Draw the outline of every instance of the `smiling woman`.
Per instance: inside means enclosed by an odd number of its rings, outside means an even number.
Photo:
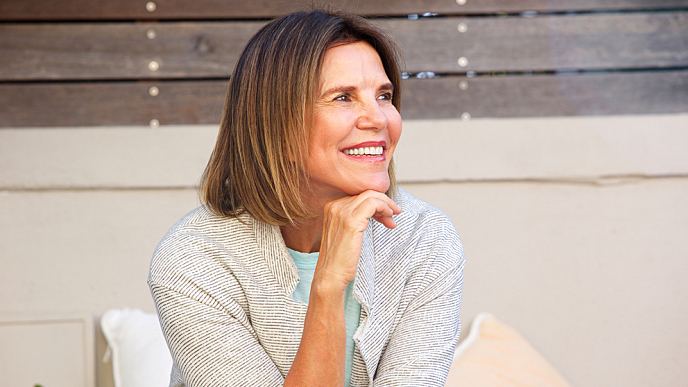
[[[392,156],[401,135],[399,54],[394,43],[368,21],[353,15],[314,11],[287,15],[268,24],[250,40],[233,72],[217,142],[203,177],[201,189],[204,204],[179,221],[160,242],[153,258],[148,281],[174,362],[170,386],[443,386],[459,334],[464,255],[456,230],[445,214],[396,187],[393,172]]]

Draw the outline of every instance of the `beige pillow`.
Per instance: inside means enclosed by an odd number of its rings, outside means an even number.
[[[468,336],[457,347],[454,358],[445,387],[570,387],[558,371],[541,356],[516,330],[500,322],[493,316],[487,313],[481,313],[474,319]]]

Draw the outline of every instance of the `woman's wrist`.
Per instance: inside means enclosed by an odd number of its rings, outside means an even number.
[[[345,296],[345,291],[348,284],[345,279],[334,276],[329,276],[325,274],[314,276],[312,283],[311,282],[310,302],[315,302],[319,304],[324,303],[328,304],[343,305]]]

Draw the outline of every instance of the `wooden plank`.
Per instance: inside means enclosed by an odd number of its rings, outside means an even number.
[[[433,119],[460,118],[465,112],[474,118],[499,117],[579,116],[633,114],[660,114],[688,112],[688,70],[673,71],[555,75],[477,77],[442,77],[430,79],[409,79],[405,81],[402,111],[403,119]],[[147,125],[155,118],[161,125],[176,124],[216,124],[220,122],[226,87],[225,81],[153,81],[141,82],[0,84],[0,127],[42,127],[120,125]],[[159,94],[153,98],[149,91],[152,86],[158,87]]]
[[[466,71],[514,71],[568,69],[593,69],[677,67],[688,66],[688,12],[562,15],[530,18],[516,17],[501,17],[447,18],[412,21],[408,20],[393,20],[385,22],[384,26],[394,32],[405,54],[408,68],[412,71],[428,71],[452,73]],[[461,57],[466,58],[466,67],[459,65]],[[459,33],[459,24],[466,30]]]
[[[564,15],[530,18],[514,17],[437,18],[413,21],[405,19],[377,20],[378,25],[394,34],[404,52],[409,72],[432,71],[442,73],[568,69],[596,69],[688,66],[688,12]],[[0,80],[168,79],[228,77],[245,43],[265,23],[256,21],[240,22],[192,22],[146,23],[8,24],[0,25]],[[160,67],[151,72],[149,65],[154,60]],[[464,68],[458,64],[461,57],[468,58]],[[459,32],[458,25],[464,23],[467,32]],[[155,31],[155,39],[147,38],[148,31]]]
[[[175,124],[202,124],[219,123],[222,113],[227,83],[222,81],[187,81],[179,82],[168,81],[164,82],[121,82],[73,83],[0,84],[0,127],[45,127],[111,125],[149,125],[154,118],[160,125]],[[157,95],[151,96],[151,87],[157,87],[158,91]]]
[[[147,9],[145,0],[98,1],[88,0],[71,0],[55,1],[33,0],[3,0],[0,4],[0,21],[92,20],[182,20],[261,18],[270,18],[294,11],[308,8],[308,3],[303,1],[246,0],[153,0],[155,7],[151,12]],[[518,0],[467,0],[463,5],[455,0],[379,0],[371,1],[349,0],[314,1],[316,5],[331,4],[336,8],[367,15],[383,15],[396,16],[413,14],[434,13],[455,15],[460,14],[485,14],[502,12],[515,13],[526,11],[551,12],[605,10],[635,10],[668,9],[688,7],[688,0]]]
[[[571,74],[563,75],[503,76],[467,78],[461,77],[450,77],[427,79],[408,79],[405,84],[402,109],[402,117],[406,119],[435,119],[460,118],[466,112],[473,118],[500,117],[581,116],[633,114],[660,114],[688,112],[688,70],[675,71]]]
[[[251,36],[263,26],[265,22],[207,22],[197,23],[182,22],[178,23],[89,23],[67,24],[10,24],[0,25],[0,79],[11,80],[54,80],[174,78],[228,77],[243,47]],[[150,63],[154,62],[159,66],[151,71]]]

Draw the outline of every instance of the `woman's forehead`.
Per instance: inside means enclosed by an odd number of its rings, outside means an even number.
[[[334,46],[326,51],[320,73],[320,88],[322,92],[333,88],[344,87],[350,87],[352,83],[367,83],[371,82],[375,83],[374,87],[379,87],[381,84],[390,83],[380,57],[376,50],[367,42],[360,41],[358,42]]]

